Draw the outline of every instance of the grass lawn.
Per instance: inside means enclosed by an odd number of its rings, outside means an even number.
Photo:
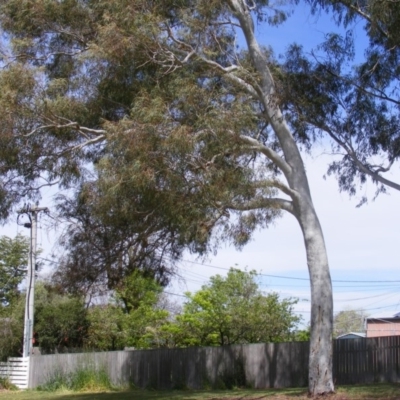
[[[210,391],[152,391],[136,390],[100,393],[86,392],[77,393],[67,392],[47,392],[30,390],[13,392],[9,391],[0,392],[0,400],[37,400],[41,399],[46,400],[153,400],[158,399],[165,400],[169,399],[174,400],[217,400],[221,399],[230,400],[270,400],[274,399],[285,400],[304,400],[309,399],[304,388],[298,389],[266,390],[248,390]],[[376,384],[374,385],[360,385],[344,386],[337,388],[337,393],[329,397],[330,400],[365,400],[380,399],[391,400],[400,399],[400,384]]]

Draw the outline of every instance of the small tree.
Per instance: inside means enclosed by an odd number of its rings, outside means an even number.
[[[28,261],[29,247],[29,239],[20,234],[13,239],[4,235],[0,239],[0,361],[12,356],[20,356],[22,349],[23,326],[25,299],[21,294],[19,286],[26,275]]]
[[[365,319],[369,315],[362,310],[356,310],[350,307],[348,307],[334,315],[334,336],[335,338],[343,334],[351,332],[365,332]]]
[[[116,350],[127,346],[139,348],[165,347],[165,340],[161,340],[160,332],[161,327],[168,322],[169,312],[159,306],[159,300],[162,293],[162,287],[155,279],[149,276],[144,276],[141,271],[137,270],[120,280],[119,284],[108,304],[91,306],[88,311],[89,326],[85,346],[92,349],[111,350]]]
[[[35,319],[34,332],[38,341],[39,346],[50,353],[59,347],[74,348],[82,348],[87,334],[88,324],[87,311],[83,297],[77,296],[73,296],[59,293],[55,288],[42,282],[38,282],[36,286],[35,295]]]
[[[121,308],[113,304],[104,304],[102,305],[92,305],[88,310],[88,321],[89,325],[87,335],[84,341],[84,347],[93,350],[110,351],[119,350],[126,346],[127,333],[124,329],[126,315]]]
[[[203,286],[201,290],[193,294],[187,293],[189,300],[185,303],[182,314],[177,317],[176,322],[182,332],[177,342],[181,345],[220,345],[250,343],[287,341],[294,338],[294,329],[301,319],[293,313],[293,306],[298,301],[293,299],[279,299],[278,293],[263,294],[259,289],[256,281],[257,275],[255,271],[246,272],[231,268],[226,277],[217,275],[210,278],[210,283]]]
[[[125,345],[141,348],[147,348],[162,347],[163,344],[159,337],[158,332],[162,325],[167,322],[169,316],[169,312],[158,307],[159,300],[162,292],[162,287],[158,284],[154,278],[144,276],[138,271],[132,272],[132,274],[125,278],[121,286],[116,290],[116,298],[122,305],[126,314],[123,323],[123,328],[125,332]]]

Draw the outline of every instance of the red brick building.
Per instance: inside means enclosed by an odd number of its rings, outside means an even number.
[[[400,312],[393,317],[385,318],[386,317],[380,318],[366,318],[366,338],[372,337],[393,336],[400,336]]]

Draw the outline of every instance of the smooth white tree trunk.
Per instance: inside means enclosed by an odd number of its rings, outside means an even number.
[[[297,218],[302,230],[305,244],[311,289],[311,332],[309,362],[309,380],[308,385],[310,394],[315,395],[334,392],[332,370],[332,343],[333,321],[333,307],[332,288],[326,249],[322,230],[317,216],[312,203],[306,199],[300,199]]]
[[[276,101],[275,84],[268,66],[268,62],[254,35],[254,28],[251,10],[245,0],[227,0],[243,31],[251,60],[260,77],[260,81],[254,91],[263,105],[265,116],[272,128],[279,142],[283,153],[283,158],[272,152],[266,154],[281,170],[285,176],[289,188],[287,191],[292,200],[292,209],[287,208],[298,220],[304,237],[311,288],[311,335],[309,365],[309,391],[311,395],[317,395],[330,393],[334,391],[332,372],[332,343],[333,321],[333,308],[332,289],[327,254],[322,230],[311,197],[308,181],[300,152],[295,140]]]

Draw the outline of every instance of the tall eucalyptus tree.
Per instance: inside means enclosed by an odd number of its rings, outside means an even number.
[[[167,232],[167,245],[161,240],[153,253],[160,257],[178,257],[183,246],[200,253],[210,250],[221,240],[232,240],[235,245],[243,247],[256,227],[265,227],[282,212],[288,212],[297,219],[304,238],[311,285],[311,335],[309,367],[309,392],[316,395],[333,391],[331,346],[333,309],[331,281],[323,233],[314,207],[306,174],[298,143],[302,138],[294,134],[282,109],[276,79],[279,69],[270,52],[258,42],[254,28],[255,20],[265,23],[278,23],[286,18],[284,11],[272,9],[266,0],[106,0],[92,1],[2,0],[0,24],[13,45],[11,53],[6,47],[3,52],[4,68],[0,77],[1,137],[10,150],[2,154],[1,169],[4,212],[25,193],[35,196],[35,185],[58,183],[67,187],[79,181],[84,195],[88,190],[99,195],[84,197],[89,205],[95,204],[97,215],[107,227],[118,221],[121,231],[137,238],[138,248],[143,249]],[[142,216],[140,231],[124,229]],[[236,47],[237,36],[243,38],[243,46]],[[85,169],[90,161],[94,168]]]

